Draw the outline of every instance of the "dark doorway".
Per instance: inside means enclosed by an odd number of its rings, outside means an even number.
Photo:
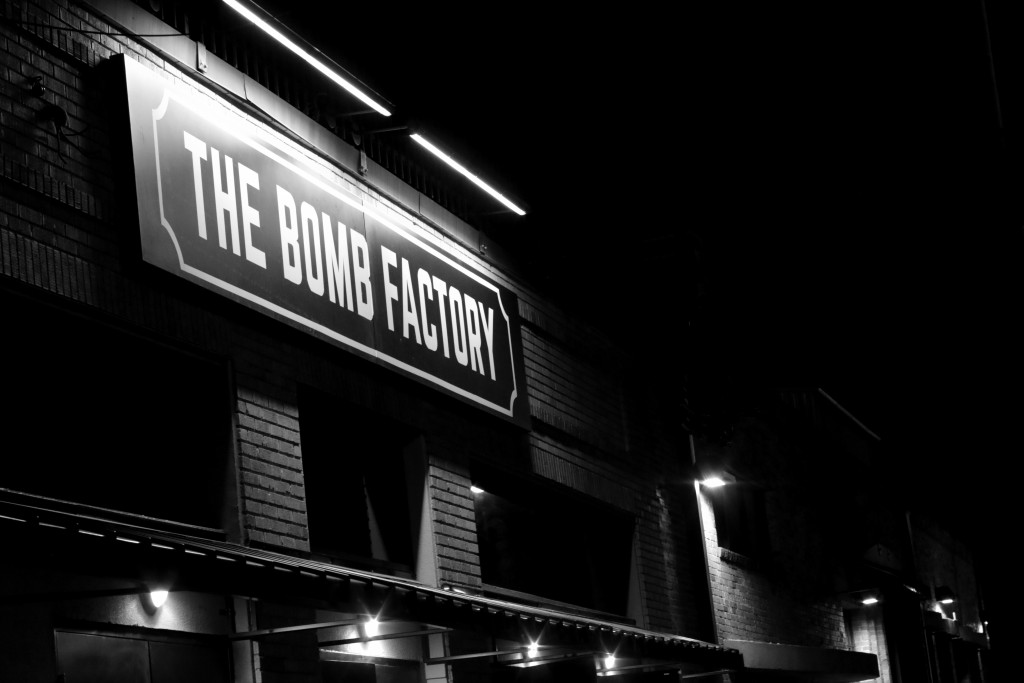
[[[57,631],[55,635],[59,675],[65,683],[209,683],[228,683],[230,671],[226,650],[218,644],[182,640],[176,641],[148,638],[143,635],[113,635],[64,631]]]

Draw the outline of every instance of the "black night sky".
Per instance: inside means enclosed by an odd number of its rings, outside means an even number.
[[[653,358],[668,358],[673,371],[743,384],[822,387],[881,437],[895,470],[907,477],[909,496],[964,523],[998,579],[1005,573],[994,549],[1006,540],[1006,525],[1016,519],[1014,461],[1020,456],[1023,238],[1019,133],[1024,111],[1020,23],[1007,0],[920,3],[849,2],[749,3],[690,3],[667,10],[650,3],[567,13],[550,4],[439,8],[432,4],[392,11],[361,2],[326,19],[322,10],[269,0],[262,3],[395,105],[396,122],[416,122],[480,175],[530,209],[525,218],[499,214],[485,218],[485,235],[517,255],[569,308],[587,316]]]

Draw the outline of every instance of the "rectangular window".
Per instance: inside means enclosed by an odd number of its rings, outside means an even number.
[[[418,434],[407,426],[320,391],[303,386],[299,399],[301,440],[311,550],[344,564],[409,575],[414,564],[413,540],[418,529],[414,529],[412,512],[419,508],[409,503],[419,494],[406,473],[411,461],[420,456]]]
[[[0,289],[0,310],[4,310],[4,332],[0,337],[0,352],[5,360],[3,389],[0,393],[0,427],[4,435],[4,466],[0,474],[0,487],[61,500],[210,528],[223,528],[230,471],[230,406],[227,364],[187,353],[140,334]]]
[[[483,583],[617,615],[626,614],[634,521],[631,515],[554,483],[475,468],[474,483],[479,490],[474,496]]]
[[[767,559],[770,551],[764,491],[749,485],[733,482],[723,487],[707,491],[713,506],[719,546],[752,559]]]

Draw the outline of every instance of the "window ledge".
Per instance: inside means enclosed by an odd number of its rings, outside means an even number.
[[[742,568],[754,570],[764,569],[764,561],[723,547],[720,550],[720,559],[725,562]]]

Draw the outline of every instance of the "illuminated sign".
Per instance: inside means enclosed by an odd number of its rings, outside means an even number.
[[[512,420],[527,419],[515,298],[459,252],[358,181],[283,136],[255,123],[220,99],[198,89],[172,84],[131,59],[120,57],[127,90],[142,256],[146,262],[270,315],[346,349]]]

